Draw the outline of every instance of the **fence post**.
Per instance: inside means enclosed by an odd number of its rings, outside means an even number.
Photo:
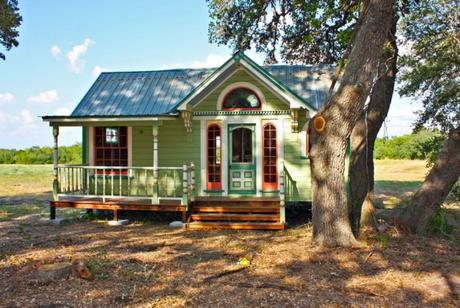
[[[183,184],[182,182],[183,188],[182,205],[185,205],[186,207],[186,211],[188,211],[188,188],[187,184],[188,178],[188,173],[187,166],[185,163],[183,166],[182,172],[183,170]]]
[[[282,162],[281,166],[281,170],[279,178],[279,188],[280,206],[280,223],[284,224],[285,222],[285,178],[284,165]]]

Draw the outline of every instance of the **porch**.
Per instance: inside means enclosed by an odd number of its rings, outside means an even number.
[[[102,120],[95,123],[81,120],[68,123],[63,119],[50,119],[54,140],[54,163],[53,198],[50,202],[50,219],[56,219],[56,208],[95,209],[112,211],[114,220],[118,220],[118,211],[165,211],[182,213],[182,219],[188,229],[265,229],[278,230],[284,228],[285,180],[284,166],[280,166],[278,177],[279,188],[268,192],[254,189],[254,194],[218,193],[204,189],[206,179],[206,162],[200,154],[200,131],[185,132],[182,119],[147,122],[139,120],[124,121]],[[83,126],[83,135],[87,140],[83,139],[83,163],[74,165],[59,165],[58,139],[60,126]],[[121,146],[126,145],[126,156],[122,157],[124,149],[113,146],[115,142]],[[252,174],[254,188],[261,181]],[[97,147],[101,143],[108,146],[101,150]],[[104,158],[109,157],[113,160],[101,160],[100,151]],[[105,134],[100,139],[99,131]],[[164,135],[159,134],[161,128]],[[285,189],[289,189],[289,182]]]
[[[56,219],[56,207],[108,210],[113,211],[114,220],[118,220],[118,210],[149,211],[163,211],[182,212],[184,220],[190,204],[194,197],[195,182],[195,169],[193,163],[179,167],[115,167],[76,165],[57,165],[56,170],[56,176],[53,185],[54,200],[50,202],[50,219]]]

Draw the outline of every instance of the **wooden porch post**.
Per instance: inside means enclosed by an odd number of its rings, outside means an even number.
[[[59,187],[58,178],[58,143],[59,127],[57,126],[53,126],[52,129],[54,142],[53,151],[53,200],[56,201],[58,200]],[[56,215],[56,211],[55,206],[50,205],[50,219],[55,219]]]
[[[285,222],[285,180],[284,167],[284,163],[281,163],[281,170],[279,178],[279,187],[280,207],[280,223],[284,224]]]
[[[183,188],[182,205],[185,205],[186,207],[186,211],[188,211],[188,169],[186,164],[184,164],[183,167],[182,172],[183,170],[183,184],[182,182]]]
[[[152,128],[153,146],[153,168],[154,166],[153,175],[153,189],[152,204],[159,204],[158,199],[158,194],[159,190],[158,183],[158,125],[155,123]]]

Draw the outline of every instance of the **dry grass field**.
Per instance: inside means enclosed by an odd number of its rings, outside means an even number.
[[[460,293],[460,245],[458,237],[441,235],[407,236],[392,229],[382,234],[365,234],[360,238],[361,249],[317,249],[311,241],[311,227],[310,223],[291,225],[283,232],[227,231],[194,232],[168,228],[167,223],[175,217],[154,214],[147,220],[139,220],[122,227],[109,227],[103,219],[80,218],[75,211],[59,210],[58,215],[72,217],[66,224],[55,225],[48,223],[46,201],[50,196],[51,166],[0,166],[0,307],[173,307],[196,306],[212,307],[307,306],[390,306],[401,307],[425,306],[458,307]],[[387,208],[397,206],[405,201],[421,182],[426,172],[424,161],[377,161],[376,166],[376,192],[378,200]],[[39,274],[43,269],[82,260],[92,272],[92,279],[84,280],[72,274],[63,278],[43,279]],[[246,258],[251,263],[246,267],[241,265],[240,258]],[[455,229],[452,234],[458,235],[459,230]]]

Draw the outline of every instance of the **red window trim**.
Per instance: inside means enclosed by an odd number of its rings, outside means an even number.
[[[263,190],[277,190],[278,186],[278,168],[277,164],[278,158],[278,146],[277,129],[275,125],[270,122],[263,125],[262,130],[263,147],[262,151],[263,155],[263,161],[262,159],[263,165],[262,184]],[[266,172],[265,171],[265,167],[267,166],[265,162],[265,152],[266,146],[265,139],[266,141],[265,134],[265,130],[268,126],[272,126],[274,131],[275,141],[275,154],[274,159],[275,173],[275,182],[266,182],[265,179]],[[273,167],[273,164],[269,165]]]
[[[261,110],[262,108],[262,101],[258,94],[252,89],[248,88],[250,87],[241,86],[239,87],[237,87],[227,92],[224,97],[221,103],[221,108],[222,110],[231,111],[253,110]],[[235,91],[239,90],[241,89],[245,89],[251,91],[257,98],[259,102],[259,106],[257,107],[237,108],[225,108],[224,105],[225,100],[229,94],[230,94]]]
[[[207,166],[206,169],[206,177],[207,189],[212,190],[218,190],[222,189],[222,132],[221,128],[218,124],[214,123],[213,123],[209,125],[208,126],[206,130],[206,162]],[[210,166],[211,168],[209,161],[209,129],[211,128],[214,127],[218,128],[218,132],[221,139],[220,140],[221,144],[220,159],[221,164],[220,162],[219,166],[218,173],[220,181],[210,181]],[[215,138],[218,135],[214,135]],[[216,149],[213,150],[216,151]],[[213,154],[216,155],[216,153]]]
[[[126,145],[123,147],[118,146],[119,149],[126,149],[127,156],[126,159],[126,166],[114,165],[111,166],[113,167],[124,167],[128,168],[129,162],[129,138],[128,127],[126,126],[105,126],[101,127],[94,127],[93,130],[93,152],[94,166],[107,167],[111,167],[107,166],[98,164],[98,161],[97,150],[102,148],[104,150],[109,147],[101,147],[97,146],[97,129],[100,128],[104,129],[109,128],[120,128],[125,127],[126,129]],[[105,175],[117,174],[127,175],[128,173],[128,169],[120,170],[116,170],[106,169],[105,171]],[[97,170],[97,174],[104,174],[104,170]]]

